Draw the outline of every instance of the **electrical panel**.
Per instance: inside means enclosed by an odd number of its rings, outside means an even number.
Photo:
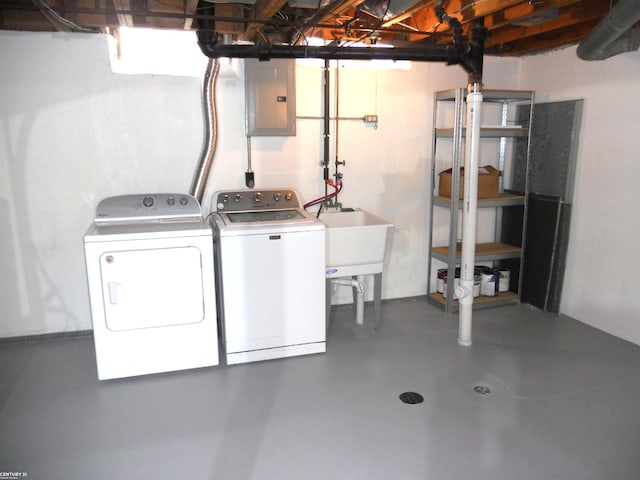
[[[295,73],[295,59],[274,59],[267,61],[260,61],[253,59],[245,59],[246,125],[246,132],[248,136],[295,136],[296,132]]]

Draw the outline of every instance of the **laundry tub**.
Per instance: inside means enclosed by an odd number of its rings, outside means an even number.
[[[393,225],[390,221],[362,209],[356,209],[347,211],[327,212],[321,214],[319,218],[326,226],[326,243],[327,311],[330,309],[330,289],[331,279],[343,277],[351,277],[354,282],[353,286],[358,290],[356,313],[357,323],[363,323],[364,298],[364,275],[374,275],[374,294],[375,328],[379,328],[381,321],[381,283],[388,231]]]
[[[361,209],[350,211],[343,211],[323,213],[319,218],[326,226],[327,275],[331,277],[372,274],[382,272],[388,229],[394,225],[385,219]]]

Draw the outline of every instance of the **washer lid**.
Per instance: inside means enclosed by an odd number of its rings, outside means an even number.
[[[241,215],[233,212],[215,213],[211,214],[211,223],[221,236],[251,235],[281,233],[290,232],[290,233],[317,230],[323,230],[326,228],[324,224],[309,213],[301,209],[294,209],[295,218],[277,218],[265,219],[261,221],[254,221],[251,216],[257,213],[270,215],[278,212],[246,212]],[[284,211],[279,211],[281,215]],[[235,220],[232,219],[235,214]]]
[[[104,199],[98,204],[94,221],[99,224],[116,223],[139,223],[184,220],[194,220],[202,217],[201,206],[193,196],[185,194],[177,194],[164,193],[160,194],[140,194],[117,196]]]

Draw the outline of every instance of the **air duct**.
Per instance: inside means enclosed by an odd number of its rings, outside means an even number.
[[[203,197],[209,172],[212,165],[217,143],[217,118],[216,113],[215,90],[216,81],[220,66],[218,59],[210,59],[205,73],[203,85],[203,102],[205,117],[205,142],[201,158],[193,178],[190,192],[201,204]]]
[[[622,53],[634,51],[640,48],[640,28],[633,25],[640,20],[640,2],[636,0],[620,0],[598,24],[590,34],[582,41],[577,50],[578,57],[586,61],[603,60]]]

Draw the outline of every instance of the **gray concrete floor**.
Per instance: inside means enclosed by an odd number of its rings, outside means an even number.
[[[457,346],[457,317],[445,315],[419,298],[384,303],[382,331],[372,331],[372,307],[367,310],[367,325],[355,326],[353,308],[334,309],[327,354],[103,382],[97,382],[92,337],[83,337],[0,344],[0,472],[28,473],[28,479],[334,479],[541,480],[640,479],[640,348],[567,318],[544,313],[519,305],[474,312],[474,345],[469,348]],[[404,391],[420,392],[426,400],[418,405],[403,404],[398,397]],[[491,393],[482,395],[473,391],[476,385],[488,386]]]

